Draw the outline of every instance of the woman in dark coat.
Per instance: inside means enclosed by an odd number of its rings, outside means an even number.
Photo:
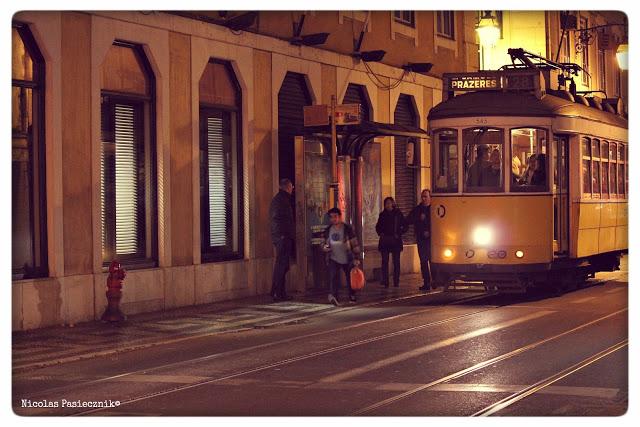
[[[380,214],[376,226],[376,232],[380,236],[378,248],[381,254],[382,261],[381,270],[381,285],[388,288],[389,284],[389,256],[391,253],[393,264],[393,279],[395,288],[399,286],[400,272],[400,253],[403,249],[402,235],[406,230],[404,218],[391,196],[384,199],[384,209]]]

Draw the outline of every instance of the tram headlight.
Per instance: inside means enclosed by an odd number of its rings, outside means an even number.
[[[479,226],[474,229],[472,237],[475,245],[485,246],[491,244],[493,241],[493,233],[491,229],[487,227],[483,226]]]
[[[515,251],[515,254],[516,258],[523,258],[524,256],[524,252],[522,250],[519,250]]]
[[[451,258],[453,255],[453,251],[451,249],[447,248],[443,250],[443,256],[446,258]]]

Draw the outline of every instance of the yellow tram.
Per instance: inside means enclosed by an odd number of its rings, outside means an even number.
[[[445,74],[445,84],[450,96],[429,112],[429,130],[431,135],[432,205],[431,265],[434,282],[446,286],[459,282],[479,282],[503,291],[522,291],[534,286],[550,285],[559,288],[571,286],[599,271],[612,271],[618,268],[621,254],[627,250],[628,138],[627,125],[620,100],[578,95],[562,88],[551,90],[547,82],[557,76],[537,69],[526,68],[462,74]]]

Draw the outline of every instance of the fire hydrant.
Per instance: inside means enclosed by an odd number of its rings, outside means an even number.
[[[101,318],[102,321],[109,322],[117,322],[125,320],[126,316],[121,312],[119,305],[122,298],[122,290],[123,280],[126,276],[126,272],[118,261],[113,260],[109,267],[109,275],[107,279],[107,286],[106,295],[108,303],[107,307]]]

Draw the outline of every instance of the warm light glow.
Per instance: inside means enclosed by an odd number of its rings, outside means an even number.
[[[451,258],[453,256],[453,252],[452,250],[447,248],[443,252],[444,257],[447,258]]]
[[[619,66],[621,70],[628,70],[628,44],[620,44],[616,52],[616,56]]]
[[[480,43],[483,47],[488,48],[495,46],[500,37],[500,29],[497,24],[495,19],[489,10],[480,20],[476,27],[476,31],[478,34],[480,41]]]
[[[493,234],[491,229],[486,227],[480,226],[473,231],[473,240],[476,245],[484,246],[492,243],[493,238]]]
[[[522,250],[518,250],[515,252],[515,256],[518,258],[523,258],[524,256],[524,252]]]

